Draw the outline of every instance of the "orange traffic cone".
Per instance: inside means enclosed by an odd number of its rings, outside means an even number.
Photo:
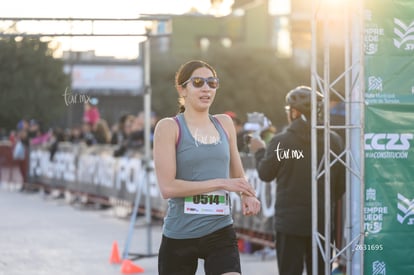
[[[121,271],[124,274],[129,274],[140,273],[144,272],[144,270],[143,268],[139,266],[134,264],[131,260],[125,260],[122,262]]]
[[[114,241],[112,246],[112,250],[110,258],[110,263],[113,264],[117,264],[121,263],[121,259],[119,254],[118,245],[116,241]]]

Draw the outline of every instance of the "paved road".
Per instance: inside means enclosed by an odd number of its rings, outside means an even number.
[[[62,199],[57,199],[37,193],[22,193],[12,189],[6,185],[0,183],[0,275],[94,275],[111,275],[122,274],[119,265],[109,263],[113,241],[117,241],[122,254],[129,226],[129,219],[116,218],[112,209],[98,209],[94,207],[82,207],[78,205],[71,205]],[[250,275],[278,275],[275,257],[269,257],[264,260],[256,255],[242,254],[242,266],[243,274]],[[147,230],[143,218],[138,218],[135,228],[129,252],[148,253]],[[157,257],[145,257],[133,262],[144,269],[144,274],[157,275]],[[151,232],[151,252],[157,252],[161,235],[161,224],[153,224]],[[196,275],[205,274],[200,267]]]

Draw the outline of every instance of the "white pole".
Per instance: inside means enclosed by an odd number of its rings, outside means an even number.
[[[318,250],[317,243],[318,233],[317,198],[317,173],[317,144],[316,142],[317,130],[316,126],[317,122],[317,112],[315,108],[312,108],[311,113],[311,150],[312,158],[311,163],[312,173],[311,171],[312,181],[311,185],[312,187],[311,191],[312,213],[312,230],[311,234],[312,240],[312,275],[318,275],[318,259],[317,254]],[[316,82],[317,74],[317,41],[316,37],[317,29],[317,21],[316,16],[317,5],[316,0],[312,0],[312,4],[311,29],[312,33],[311,48],[311,87],[313,91],[317,91],[317,80]],[[312,106],[316,106],[316,93],[312,93]]]
[[[144,85],[145,89],[144,94],[144,114],[145,118],[144,137],[144,150],[145,154],[144,163],[145,171],[144,184],[146,184],[145,205],[145,214],[147,226],[147,248],[148,254],[152,254],[151,249],[152,249],[151,240],[152,242],[151,233],[151,211],[150,188],[150,183],[148,175],[150,171],[151,151],[151,93],[150,66],[150,35],[151,37],[150,29],[147,29],[147,39],[144,43]]]
[[[348,71],[348,69],[352,63],[350,59],[351,59],[351,43],[350,32],[351,16],[349,4],[345,5],[345,30],[344,34],[345,38],[345,53],[345,69],[347,72],[345,75],[345,102],[347,103],[351,102],[351,75],[352,71]],[[351,177],[352,175],[349,169],[346,169],[346,185],[345,190],[346,190],[344,198],[345,198],[345,224],[344,229],[343,248],[352,240],[351,233],[352,224],[351,221],[351,186]],[[346,126],[345,133],[346,162],[348,165],[352,160],[351,156],[352,156],[348,149],[350,146],[351,129]],[[352,246],[348,246],[345,252],[346,266],[346,270],[351,270],[352,258]],[[351,125],[351,108],[350,104],[345,104],[345,125]]]
[[[324,100],[323,98],[324,108],[323,122],[324,124],[323,130],[324,136],[324,170],[325,174],[324,183],[325,206],[324,204],[325,214],[324,221],[325,226],[324,231],[325,242],[324,253],[320,253],[324,255],[325,271],[325,275],[331,275],[331,270],[330,266],[331,254],[331,208],[330,167],[331,162],[330,159],[330,39],[329,20],[325,19],[323,23],[324,25],[324,88]]]
[[[356,226],[351,227],[351,239],[360,236],[363,243],[364,239],[364,227],[363,212],[364,190],[364,150],[363,146],[364,142],[364,89],[363,34],[362,30],[363,28],[362,3],[359,3],[356,7],[354,14],[352,29],[353,48],[352,51],[353,64],[360,64],[352,69],[352,83],[356,83],[352,88],[351,124],[356,125],[361,125],[361,128],[355,128],[351,135],[351,153],[354,158],[351,168],[361,172],[359,177],[352,175],[351,178],[351,214],[353,212],[351,224]],[[355,251],[352,258],[351,274],[363,274],[363,251]]]

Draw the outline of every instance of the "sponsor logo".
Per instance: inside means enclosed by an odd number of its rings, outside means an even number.
[[[402,134],[394,133],[365,133],[365,149],[368,150],[406,150],[410,149],[410,145],[409,140],[413,140],[413,134],[409,133],[400,133]]]
[[[413,133],[366,133],[364,137],[365,143],[365,158],[388,159],[408,159],[408,151],[411,147],[410,142],[414,137]],[[378,151],[376,152],[370,152],[372,151]]]
[[[376,190],[372,188],[368,188],[366,191],[365,199],[368,201],[376,201]]]
[[[383,82],[381,77],[370,76],[369,78],[368,76],[368,91],[377,91],[382,92],[383,90]]]
[[[384,36],[384,29],[379,27],[378,25],[372,22],[372,11],[366,9],[365,14],[365,20],[366,22],[365,27],[364,44],[365,52],[368,56],[369,55],[375,54],[378,50],[378,44],[381,36]]]
[[[381,261],[374,261],[372,264],[372,275],[386,275],[386,266],[385,262]]]
[[[394,44],[398,49],[402,49],[411,51],[414,50],[414,21],[413,21],[408,25],[407,25],[399,19],[398,18],[394,18],[394,23],[395,25],[394,30],[394,34],[398,37],[393,39]]]
[[[365,192],[365,201],[364,214],[364,227],[365,231],[371,234],[375,234],[381,232],[383,223],[384,217],[389,214],[388,207],[383,205],[381,201],[377,201],[376,194],[376,189],[372,188],[368,188]]]
[[[402,194],[398,193],[397,198],[398,198],[398,202],[397,207],[399,211],[397,215],[397,220],[402,224],[406,223],[408,225],[414,225],[414,199],[410,200],[403,196]]]

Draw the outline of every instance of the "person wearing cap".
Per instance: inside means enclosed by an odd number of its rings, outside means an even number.
[[[261,139],[253,138],[250,143],[250,151],[255,154],[258,175],[262,180],[268,182],[276,179],[277,187],[275,210],[275,221],[277,261],[280,274],[301,275],[305,264],[307,274],[312,274],[312,212],[311,186],[312,182],[311,151],[311,131],[310,118],[312,106],[311,102],[312,88],[305,86],[299,86],[289,92],[286,97],[286,109],[289,125],[284,131],[275,135],[267,146]],[[337,161],[331,168],[330,175],[332,209],[337,199],[344,191],[344,166]],[[318,181],[318,232],[324,234],[324,177],[320,177]],[[330,147],[333,152],[338,155],[343,151],[343,142],[337,133],[331,132],[330,137]],[[323,133],[318,131],[317,141],[318,155],[318,161],[321,161],[324,145]],[[324,263],[320,253],[319,255],[318,266],[318,274],[324,274]],[[320,113],[323,95],[315,91],[317,99],[317,112]],[[332,210],[331,214],[336,213]]]

